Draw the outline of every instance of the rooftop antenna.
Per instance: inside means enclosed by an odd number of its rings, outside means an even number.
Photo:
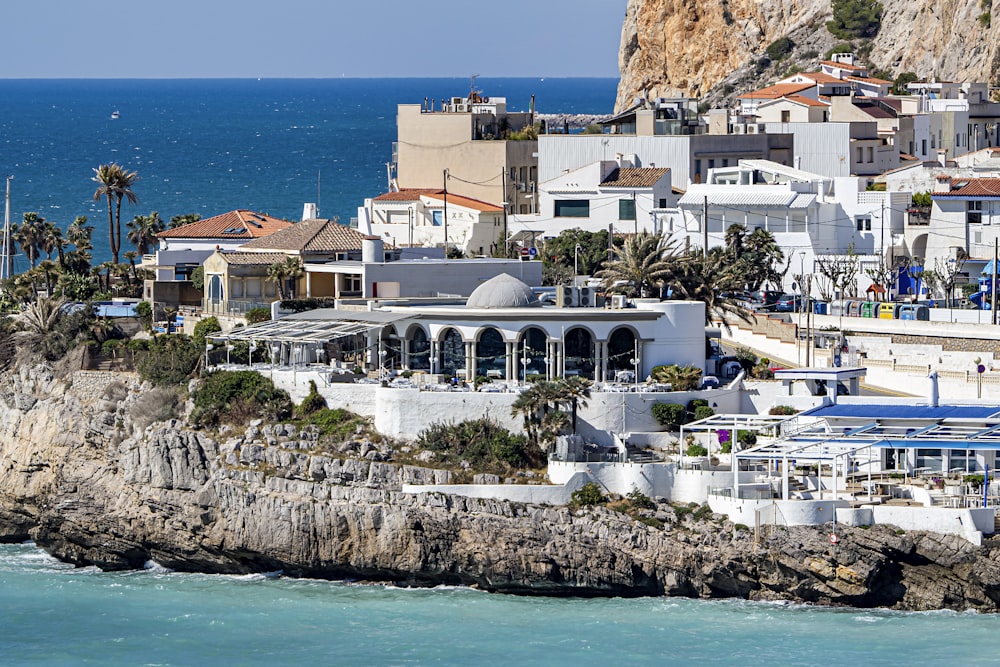
[[[481,99],[480,95],[480,91],[476,87],[476,79],[481,75],[475,74],[470,76],[470,85],[469,102],[479,102]]]
[[[317,170],[317,197],[316,218],[320,218],[321,194],[321,170]]]
[[[0,279],[10,278],[12,274],[12,265],[10,223],[10,183],[14,176],[11,175],[6,177],[5,215],[4,220],[3,236],[2,259],[0,262]]]

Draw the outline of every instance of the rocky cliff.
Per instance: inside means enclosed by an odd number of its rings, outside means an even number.
[[[829,33],[825,24],[831,17],[831,0],[629,0],[623,25],[619,61],[621,76],[616,106],[618,111],[631,105],[635,97],[704,96],[717,102],[785,76],[794,67],[813,71],[827,50],[842,41]],[[903,72],[952,81],[985,81],[1000,87],[1000,3],[989,0],[884,0],[881,27],[873,40],[855,40],[854,45],[872,67],[895,76]],[[765,56],[767,47],[785,36],[795,45],[789,54],[773,61]],[[992,28],[979,18],[985,13],[991,17]]]
[[[32,539],[55,556],[78,565],[94,564],[106,569],[137,568],[152,560],[173,569],[223,573],[282,571],[288,575],[390,581],[420,585],[443,583],[475,585],[491,591],[560,595],[666,595],[776,599],[908,609],[952,608],[997,611],[1000,606],[1000,539],[975,547],[959,538],[897,532],[890,529],[843,530],[840,545],[832,547],[821,529],[776,530],[756,541],[751,531],[712,515],[696,518],[661,502],[640,522],[608,508],[578,510],[400,492],[403,482],[447,482],[448,472],[391,464],[392,450],[357,442],[336,456],[315,452],[315,434],[288,426],[255,425],[244,431],[210,435],[186,429],[177,420],[143,426],[135,411],[143,392],[134,378],[79,372],[63,380],[42,368],[0,378],[0,540]]]

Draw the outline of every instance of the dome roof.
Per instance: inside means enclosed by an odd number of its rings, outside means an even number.
[[[503,308],[515,308],[537,306],[541,305],[537,297],[526,283],[508,274],[503,273],[483,283],[474,290],[466,302],[466,308],[486,308],[490,309]]]

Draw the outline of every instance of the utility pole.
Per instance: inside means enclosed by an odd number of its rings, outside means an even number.
[[[636,204],[636,194],[634,190],[632,193],[633,216],[634,222],[634,231],[635,235],[638,235],[638,218]]]
[[[608,262],[613,261],[614,257],[614,252],[613,235],[614,231],[613,227],[613,223],[609,223],[608,230],[609,241],[608,244]]]
[[[2,264],[0,267],[0,279],[11,278],[13,271],[13,260],[11,252],[10,211],[10,183],[14,176],[7,176],[6,181],[5,211],[3,235]]]
[[[708,252],[708,199],[706,194],[703,198],[702,230],[703,234],[703,256],[707,258]]]
[[[505,259],[509,257],[509,249],[508,214],[508,198],[506,182],[506,178],[507,168],[505,163],[502,172],[503,210],[503,223],[504,245],[504,257]]]
[[[444,202],[443,215],[444,237],[444,258],[448,260],[448,220],[447,197],[447,183],[449,175],[447,167],[443,171],[443,185],[444,183],[443,192]]]
[[[993,269],[991,277],[990,275],[991,285],[991,320],[993,325],[997,325],[997,285],[998,263],[998,255],[1000,255],[1000,238],[995,238],[994,246]]]

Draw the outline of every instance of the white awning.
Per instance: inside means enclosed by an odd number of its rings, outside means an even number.
[[[416,317],[412,314],[406,314],[364,311],[346,311],[331,309],[318,309],[292,315],[285,318],[263,322],[246,327],[238,328],[226,333],[216,333],[208,336],[211,340],[226,341],[245,340],[300,343],[323,343],[342,337],[363,334],[376,329],[380,329],[396,321]]]

